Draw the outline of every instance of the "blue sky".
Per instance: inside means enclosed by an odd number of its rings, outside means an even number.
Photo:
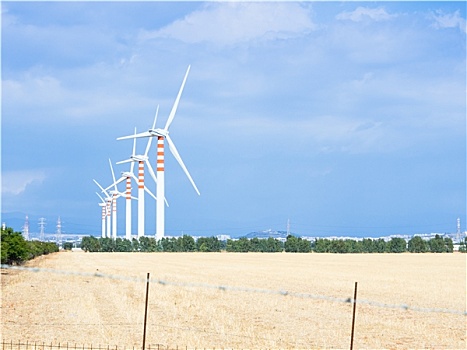
[[[170,134],[200,191],[199,197],[172,156],[166,154],[166,234],[214,235],[223,233],[242,234],[265,229],[285,230],[289,218],[292,232],[320,236],[341,235],[376,237],[396,233],[455,232],[457,216],[461,218],[463,231],[466,221],[466,2],[101,2],[2,2],[2,204],[2,220],[20,230],[26,214],[31,218],[31,231],[38,232],[37,217],[47,218],[46,232],[54,232],[57,218],[61,217],[64,232],[100,234],[100,214],[93,177],[105,186],[112,182],[108,159],[114,163],[131,155],[132,142],[115,138],[150,128],[156,108],[160,104],[158,127],[164,126],[188,65],[192,66]],[[147,196],[146,234],[155,233],[155,202]],[[119,200],[119,236],[124,236],[124,199]],[[144,153],[146,139],[138,139],[138,153]],[[130,166],[115,164],[116,176]],[[153,144],[150,155],[154,164],[156,150]],[[155,184],[149,182],[148,186],[155,192]]]

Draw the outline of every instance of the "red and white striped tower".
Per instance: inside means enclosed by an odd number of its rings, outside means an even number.
[[[144,161],[139,161],[138,164],[138,238],[144,236],[145,219],[144,204]]]
[[[104,203],[99,203],[102,209],[102,216],[101,233],[101,237],[104,238],[105,238],[106,230],[105,232],[106,226],[106,204]]]
[[[112,196],[112,238],[115,239],[117,238],[117,193],[113,193]]]
[[[165,233],[165,190],[164,167],[164,136],[158,136],[157,151],[157,175],[156,175],[158,183],[157,184],[157,190],[156,195],[158,199],[156,205],[156,240],[159,240],[163,238]]]
[[[107,207],[106,213],[107,217],[107,230],[106,237],[109,238],[111,237],[111,200],[109,197],[106,201]]]
[[[166,140],[170,148],[169,149],[185,173],[198,195],[200,194],[195,184],[181,158],[169,134],[169,128],[174,118],[187,77],[191,67],[189,65],[179,91],[173,106],[166,123],[164,129],[155,128],[157,113],[152,128],[145,132],[128,136],[120,137],[116,139],[119,140],[146,137],[152,138],[153,137],[157,137],[158,141],[157,150],[157,174],[155,177],[150,164],[148,161],[148,167],[152,176],[154,176],[154,180],[157,181],[157,193],[156,216],[156,239],[159,240],[163,238],[165,234],[165,220],[164,216],[165,192],[164,163],[164,144]],[[147,155],[150,145],[150,141],[148,141],[148,145],[146,149],[145,156],[147,161]],[[139,205],[142,205],[142,201],[139,199]]]
[[[127,175],[126,180],[126,229],[125,238],[129,240],[131,240],[131,227],[132,229],[131,220],[131,177]]]

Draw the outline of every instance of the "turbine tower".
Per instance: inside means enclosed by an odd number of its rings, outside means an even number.
[[[110,238],[111,238],[111,214],[112,202],[112,198],[104,188],[94,179],[93,180],[96,184],[102,191],[105,195],[106,211],[106,230],[105,237]],[[101,196],[98,194],[101,199],[103,200]]]
[[[131,162],[131,168],[129,173],[122,173],[122,177],[116,183],[122,182],[125,178],[127,181],[127,189],[132,177],[137,182],[138,186],[138,228],[137,232],[138,238],[144,236],[145,226],[145,205],[144,190],[157,201],[157,197],[144,185],[144,164],[146,164],[153,180],[157,183],[157,180],[152,167],[149,161],[148,154],[151,144],[152,138],[149,139],[146,147],[144,155],[135,155],[136,139],[134,137],[133,152],[129,159],[117,162],[116,164],[121,164]],[[133,168],[134,162],[138,162],[138,178],[136,178],[133,172]],[[158,109],[157,107],[154,124],[157,118]],[[132,221],[127,219],[127,224]],[[136,134],[136,127],[135,129],[135,136]]]
[[[128,160],[117,162],[117,164],[131,162],[130,171],[121,173],[122,176],[110,186],[106,190],[111,187],[116,185],[125,180],[126,180],[126,190],[125,194],[126,202],[126,228],[125,239],[131,240],[132,235],[131,232],[132,228],[131,213],[131,199],[138,200],[138,208],[140,203],[139,199],[131,196],[132,187],[131,186],[131,182],[132,178],[141,188],[138,178],[135,177],[133,169],[134,169],[134,164],[137,160],[131,159],[135,157],[136,143],[136,139],[134,139],[132,155]],[[144,168],[142,176],[139,177],[142,178],[142,189],[150,194],[153,198],[157,198],[144,185]],[[142,214],[144,218],[144,192],[141,196],[143,203],[143,207]],[[143,220],[141,230],[141,234],[144,235],[144,219]],[[136,127],[135,129],[135,135],[136,133]]]
[[[101,210],[102,215],[101,228],[101,237],[104,238],[106,237],[106,226],[107,208],[107,204],[105,200],[96,192],[96,193],[99,197],[101,199],[101,203],[99,203],[99,205],[102,209]]]
[[[121,196],[123,196],[123,194],[119,192],[115,183],[116,183],[115,176],[112,164],[110,158],[109,159],[109,163],[112,175],[113,183],[114,190],[112,190],[108,193],[110,193],[112,197],[112,238],[115,239],[117,238],[117,198]]]
[[[159,240],[163,238],[165,233],[165,208],[163,198],[165,201],[165,185],[164,154],[164,143],[166,139],[167,141],[171,152],[185,173],[198,195],[201,195],[186,167],[169,135],[169,128],[174,118],[188,74],[190,70],[190,66],[188,66],[185,76],[169,116],[164,129],[155,129],[155,120],[152,128],[145,132],[129,136],[117,138],[117,140],[145,137],[157,137],[158,142],[157,147],[157,190],[156,194],[159,199],[156,206],[156,240]]]

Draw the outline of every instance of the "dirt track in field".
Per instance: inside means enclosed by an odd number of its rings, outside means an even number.
[[[2,270],[2,315],[1,334],[3,340],[55,343],[68,343],[141,347],[143,328],[146,272],[150,272],[152,278],[171,282],[166,285],[150,284],[147,344],[186,348],[303,348],[348,348],[350,343],[352,305],[348,303],[268,293],[252,292],[252,289],[303,293],[343,299],[353,296],[354,282],[358,282],[358,300],[433,309],[449,309],[461,311],[466,310],[466,254],[345,254],[177,253],[103,253],[61,252],[29,262],[27,266],[73,272],[75,274]],[[420,312],[358,303],[357,307],[354,349],[409,348],[466,349],[466,316],[436,312]],[[250,291],[224,290],[206,287],[205,285],[243,287]],[[116,276],[112,278],[90,276],[95,273]],[[142,279],[137,282],[127,277]]]

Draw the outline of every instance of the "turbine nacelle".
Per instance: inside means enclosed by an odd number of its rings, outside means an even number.
[[[130,158],[131,160],[137,162],[135,161],[140,162],[147,162],[149,160],[148,156],[142,155],[133,155],[135,156],[130,156]]]
[[[169,131],[164,129],[156,128],[158,129],[149,129],[148,132],[152,136],[158,136],[167,137],[167,136],[169,133]]]

